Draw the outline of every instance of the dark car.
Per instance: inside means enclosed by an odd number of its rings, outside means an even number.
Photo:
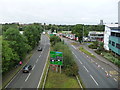
[[[38,51],[42,51],[42,48],[40,47],[39,46]]]
[[[29,72],[32,68],[32,66],[30,65],[26,65],[23,69],[23,73],[29,73]]]

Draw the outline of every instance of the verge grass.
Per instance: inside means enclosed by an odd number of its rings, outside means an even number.
[[[79,50],[90,56],[95,58],[95,56],[86,50],[82,47],[80,47]]]

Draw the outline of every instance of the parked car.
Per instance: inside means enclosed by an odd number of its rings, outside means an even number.
[[[40,47],[39,46],[38,51],[42,51],[42,48]]]
[[[32,68],[32,66],[30,65],[26,65],[23,69],[23,73],[29,73],[29,72]]]

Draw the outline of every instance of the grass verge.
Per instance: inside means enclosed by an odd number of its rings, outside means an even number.
[[[74,42],[70,43],[73,45],[77,45],[78,44]]]
[[[47,80],[45,86],[45,88],[80,88],[80,87],[75,77],[69,77],[63,73],[59,74],[61,73],[57,72],[59,73],[55,72],[51,71],[53,70],[49,70]]]
[[[86,50],[82,47],[80,47],[79,50],[92,57],[97,58],[95,56]]]

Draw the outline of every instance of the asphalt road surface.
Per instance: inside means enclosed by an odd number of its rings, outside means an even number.
[[[37,48],[36,50],[30,59],[30,62],[29,60],[28,65],[32,65],[33,68],[32,69],[29,73],[23,73],[22,70],[17,74],[14,78],[6,87],[7,88],[21,88],[19,89],[26,88],[38,88],[40,83],[39,83],[42,77],[41,78],[43,71],[44,67],[46,62],[49,50],[49,46],[50,46],[48,37],[45,35],[41,35],[41,39],[39,47],[40,46],[44,49],[41,51],[37,51]]]
[[[93,59],[88,56],[82,52],[79,51],[76,46],[75,46],[71,44],[71,40],[65,39],[64,37],[64,40],[68,45],[72,51],[73,54],[78,65],[79,69],[79,74],[86,88],[118,88],[118,83],[117,79],[113,78],[110,74],[110,77],[108,72],[108,75],[106,69],[108,68],[112,68],[108,65],[103,65],[103,64],[101,61],[100,64]]]

